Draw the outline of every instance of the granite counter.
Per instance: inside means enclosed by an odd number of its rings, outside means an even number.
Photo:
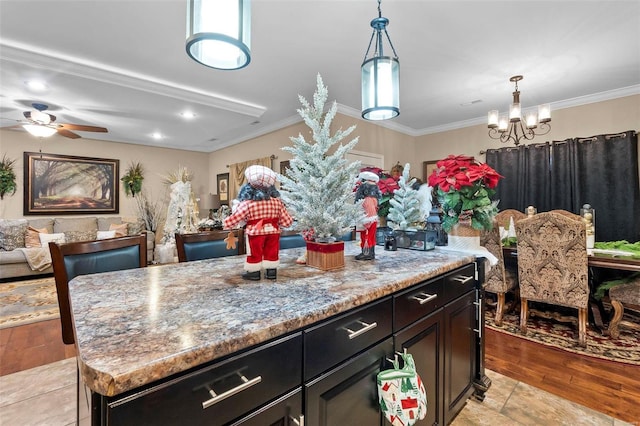
[[[360,252],[356,242],[347,242],[345,246],[345,269],[333,271],[323,271],[294,263],[304,249],[281,250],[277,280],[245,281],[240,276],[245,255],[76,277],[69,284],[80,371],[84,382],[94,391],[105,396],[117,395],[236,352],[380,298],[412,285],[447,272],[474,261],[475,257],[456,252],[435,250],[426,252],[410,250],[378,251],[376,261],[356,261],[353,256]]]

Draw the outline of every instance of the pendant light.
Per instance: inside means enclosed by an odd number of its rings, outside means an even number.
[[[188,0],[187,20],[186,49],[188,55],[197,62],[212,68],[224,70],[234,70],[246,67],[250,62],[250,0]]]
[[[399,115],[399,60],[386,29],[390,21],[381,15],[381,0],[378,0],[378,17],[373,19],[370,24],[373,31],[361,69],[362,99],[362,118],[369,120],[384,120],[393,118]],[[393,53],[393,57],[384,55],[383,44],[383,31]],[[375,46],[371,58],[367,59],[375,38]]]

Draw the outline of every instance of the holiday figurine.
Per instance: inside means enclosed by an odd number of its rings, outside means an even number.
[[[361,233],[361,253],[355,256],[355,260],[371,260],[375,259],[376,234],[378,217],[378,204],[382,194],[377,184],[379,180],[378,175],[372,172],[364,171],[359,174],[358,179],[358,184],[355,196],[355,201],[364,200],[362,206],[365,213],[365,219],[356,225],[356,231]]]
[[[253,165],[244,170],[247,183],[240,188],[238,198],[239,202],[231,215],[224,220],[224,228],[228,229],[239,226],[246,221],[245,233],[248,239],[247,250],[247,256],[244,266],[243,279],[256,281],[261,279],[261,270],[265,268],[265,278],[275,280],[277,275],[277,269],[279,265],[279,248],[280,228],[290,226],[293,220],[280,198],[280,194],[275,187],[276,173],[265,166]]]

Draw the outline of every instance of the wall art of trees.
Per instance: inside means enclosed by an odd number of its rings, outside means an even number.
[[[41,210],[49,212],[58,211],[78,211],[86,210],[96,212],[117,212],[117,194],[118,160],[83,159],[79,157],[61,158],[64,156],[49,156],[37,154],[29,158],[28,194],[29,210],[33,212]]]

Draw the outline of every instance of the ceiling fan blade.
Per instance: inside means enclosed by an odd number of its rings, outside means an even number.
[[[18,124],[17,125],[13,125],[9,126],[0,127],[2,129],[21,129],[23,128],[22,125]]]
[[[58,123],[58,128],[80,131],[95,132],[103,132],[105,133],[109,131],[106,128],[102,127],[82,125],[63,123]]]
[[[81,138],[81,136],[66,129],[61,127],[58,127],[57,129],[57,133],[62,136],[73,139]]]

